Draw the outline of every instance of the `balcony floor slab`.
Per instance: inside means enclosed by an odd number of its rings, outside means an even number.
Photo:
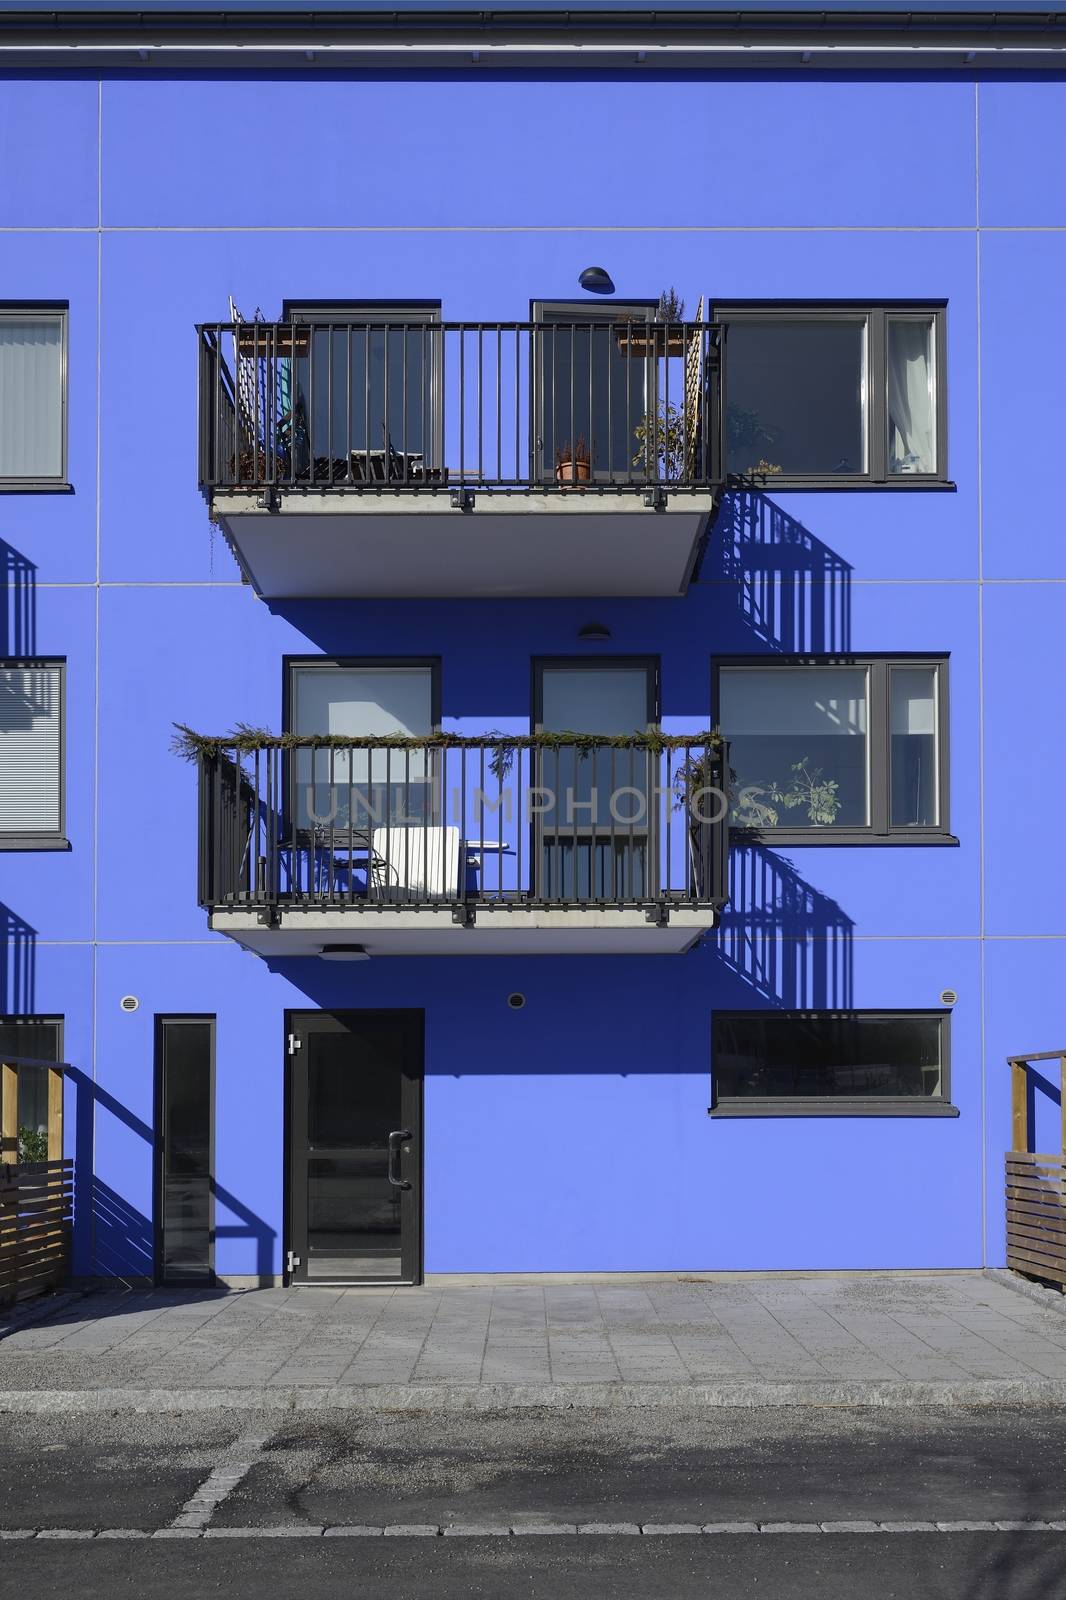
[[[258,506],[255,492],[216,494],[212,510],[247,580],[262,598],[455,598],[677,596],[687,591],[715,504],[711,492],[675,493],[661,511],[647,507],[639,494],[489,492],[474,489],[472,510],[455,510],[447,493],[281,491],[276,511]]]
[[[456,924],[450,904],[409,910],[368,906],[281,909],[278,926],[265,926],[256,910],[214,910],[209,921],[212,931],[226,934],[247,950],[269,959],[319,955],[324,944],[360,943],[370,956],[665,955],[682,953],[716,924],[715,912],[709,908],[671,908],[669,920],[664,926],[649,922],[642,910],[578,908],[544,910],[519,907],[479,908],[472,926]]]

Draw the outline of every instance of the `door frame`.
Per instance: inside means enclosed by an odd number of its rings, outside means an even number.
[[[154,1014],[153,1092],[153,1280],[156,1286],[204,1287],[216,1283],[216,1114],[217,1072],[217,1013],[168,1012]],[[165,1102],[166,1072],[164,1039],[167,1025],[175,1023],[208,1024],[210,1039],[209,1115],[209,1272],[201,1279],[167,1277],[165,1269],[164,1251],[165,1233]]]
[[[530,303],[530,322],[537,325],[530,365],[530,473],[532,482],[553,482],[555,478],[554,461],[548,461],[544,443],[545,425],[545,401],[544,356],[545,330],[555,324],[597,323],[609,327],[618,322],[632,321],[637,324],[652,321],[659,300],[636,297],[619,300],[609,299],[590,301],[532,299]],[[648,363],[645,359],[643,417],[648,411]],[[597,478],[593,469],[591,482],[611,482],[607,476]]]
[[[416,1286],[424,1279],[424,1162],[425,1128],[424,1097],[425,1063],[425,1010],[418,1007],[343,1007],[287,1008],[284,1013],[283,1057],[284,1061],[284,1145],[283,1278],[286,1286],[324,1286],[332,1280],[358,1286]],[[297,1199],[295,1181],[295,1054],[289,1051],[290,1036],[298,1034],[300,1025],[319,1018],[335,1022],[348,1017],[392,1018],[411,1026],[411,1055],[401,1088],[404,1118],[410,1117],[414,1151],[404,1171],[409,1182],[401,1229],[401,1275],[394,1279],[369,1279],[319,1280],[308,1277],[306,1196]],[[300,1271],[289,1270],[289,1252],[302,1255]]]
[[[531,659],[531,726],[535,733],[543,732],[543,677],[545,669],[578,670],[645,670],[647,686],[647,724],[654,728],[661,722],[661,657],[649,654],[616,654],[603,656],[539,655]],[[658,897],[661,870],[659,860],[660,834],[657,802],[649,805],[647,824],[647,864],[644,900],[650,902]],[[536,899],[540,880],[535,875],[541,872],[541,851],[544,834],[543,820],[540,816],[530,819],[529,839],[531,886]],[[539,751],[531,753],[531,779],[539,785],[542,775]]]

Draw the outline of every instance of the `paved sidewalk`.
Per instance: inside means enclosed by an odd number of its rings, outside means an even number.
[[[400,1289],[276,1289],[236,1292],[94,1293],[0,1340],[0,1409],[179,1409],[225,1405],[372,1405],[447,1409],[470,1406],[648,1404],[1066,1404],[1066,1314],[980,1272],[934,1274],[900,1273],[596,1282],[550,1285]]]

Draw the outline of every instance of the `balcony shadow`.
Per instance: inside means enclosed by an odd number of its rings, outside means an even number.
[[[0,538],[0,657],[34,657],[37,651],[36,598],[36,565]]]
[[[707,942],[716,950],[724,971],[736,981],[719,1004],[745,1006],[754,995],[784,1009],[850,1009],[854,999],[853,943],[854,922],[835,901],[804,881],[791,862],[761,845],[743,844],[731,848],[730,897],[718,930]]]
[[[0,1013],[12,1016],[28,1016],[36,1013],[36,930],[8,906],[0,902]]]
[[[726,492],[698,571],[698,582],[731,585],[735,591],[736,607],[720,607],[725,637],[716,645],[719,653],[751,648],[752,642],[779,653],[838,653],[851,649],[851,566],[765,494],[741,488]],[[729,637],[730,624],[737,630],[734,639]]]
[[[105,1112],[154,1150],[154,1129],[79,1068],[69,1067],[66,1076],[76,1089],[74,1203],[75,1258],[76,1272],[119,1277],[152,1277],[155,1270],[155,1243],[153,1222],[93,1173],[98,1116]],[[264,1279],[273,1273],[276,1231],[217,1180],[212,1187],[216,1203],[237,1220],[216,1225],[215,1239],[252,1239],[255,1248],[256,1274]]]

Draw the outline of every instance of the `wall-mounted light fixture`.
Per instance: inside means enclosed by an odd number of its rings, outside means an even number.
[[[612,637],[610,628],[602,622],[593,621],[585,624],[578,631],[578,639],[585,642],[602,642],[609,641]]]
[[[589,292],[604,294],[612,294],[615,290],[615,286],[608,272],[600,266],[592,266],[583,270],[579,277],[579,283],[581,288]]]
[[[369,955],[362,944],[333,944],[324,946],[320,952],[321,959],[329,961],[363,961],[371,959]]]

